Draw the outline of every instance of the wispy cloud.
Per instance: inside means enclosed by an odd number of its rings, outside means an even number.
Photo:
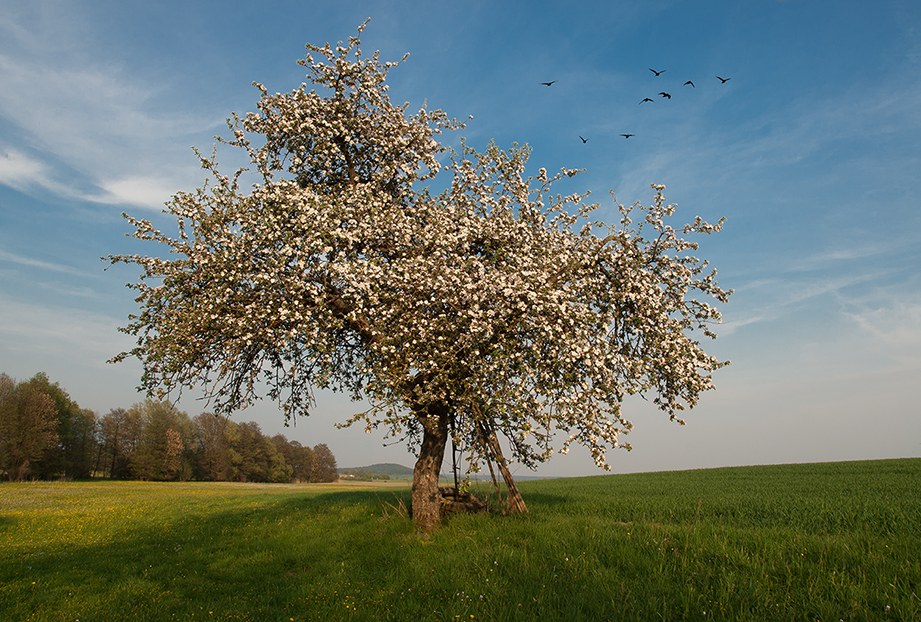
[[[54,292],[58,300],[64,297],[73,297],[86,300],[91,299],[95,300],[100,298],[100,292],[96,289],[84,286],[80,287],[75,287],[59,282],[42,282],[35,284],[41,289]]]
[[[115,180],[109,180],[100,182],[102,188],[105,192],[101,194],[87,197],[87,199],[102,203],[121,205],[129,204],[154,209],[162,209],[166,201],[177,191],[176,180],[171,178],[161,177],[132,176]]]
[[[30,158],[15,150],[6,150],[0,157],[0,182],[20,190],[29,185],[37,183],[45,176],[44,165],[40,162]]]
[[[41,189],[58,196],[96,203],[111,205],[130,205],[158,210],[163,208],[165,202],[178,190],[181,183],[176,177],[133,175],[112,179],[95,179],[90,183],[91,189],[86,189],[87,182],[68,183],[61,174],[50,165],[15,149],[5,148],[0,144],[0,183],[20,191],[28,193]],[[184,180],[189,175],[182,175]]]
[[[0,261],[7,261],[26,266],[39,268],[45,270],[85,277],[90,275],[85,272],[66,265],[42,261],[31,258],[18,255],[0,249]]]
[[[25,192],[40,188],[55,194],[106,204],[130,204],[159,209],[174,191],[198,180],[198,163],[190,149],[193,144],[207,144],[224,118],[191,113],[177,104],[172,111],[162,105],[172,86],[165,80],[128,74],[116,64],[92,59],[82,63],[68,62],[69,57],[42,51],[35,43],[43,37],[7,20],[0,23],[0,34],[8,34],[24,47],[0,45],[0,115],[12,128],[0,145],[0,182]],[[78,174],[76,180],[60,170],[61,165]]]
[[[79,366],[88,364],[103,369],[106,361],[119,352],[130,348],[130,338],[118,332],[119,321],[106,315],[73,308],[61,308],[42,306],[0,298],[0,316],[4,320],[0,325],[0,338],[8,352],[18,352],[30,357],[66,357],[69,351],[80,359]]]
[[[900,284],[895,292],[890,288],[875,288],[865,293],[863,297],[849,300],[845,302],[843,313],[855,323],[877,350],[884,353],[890,358],[917,369],[921,369],[921,291],[904,292],[905,284]]]
[[[77,196],[76,189],[55,179],[54,174],[50,167],[38,159],[31,157],[16,149],[5,148],[0,144],[0,183],[20,191],[27,192],[40,188],[60,196]]]
[[[842,145],[863,145],[862,150],[878,148],[890,140],[897,140],[908,132],[918,132],[921,128],[921,87],[910,81],[894,84],[863,84],[843,93],[835,93],[820,97],[808,97],[792,102],[785,108],[754,119],[736,130],[734,147],[726,154],[727,160],[744,166],[767,167],[794,165],[816,154],[843,160],[860,160],[862,151],[842,149]],[[887,160],[886,153],[882,152],[873,161],[878,165]],[[889,153],[893,164],[899,165],[901,156]]]
[[[727,309],[722,311],[726,320],[719,328],[719,334],[728,336],[743,327],[765,322],[777,321],[812,301],[823,296],[832,296],[842,310],[856,296],[846,293],[851,289],[880,281],[879,273],[863,273],[833,274],[823,273],[809,278],[797,277],[790,274],[782,274],[775,278],[753,280],[736,287],[736,294]],[[862,291],[858,295],[861,299],[864,295]]]
[[[812,158],[830,159],[840,164],[822,167],[826,172],[848,178],[846,163],[856,163],[858,168],[885,171],[889,175],[877,175],[878,190],[883,189],[901,172],[910,173],[918,163],[906,161],[904,153],[885,147],[904,140],[908,135],[921,133],[921,72],[918,67],[899,67],[905,76],[880,75],[874,82],[862,82],[842,91],[805,93],[797,98],[770,108],[732,126],[721,125],[722,115],[714,115],[721,98],[716,97],[683,107],[681,117],[657,119],[658,125],[645,128],[643,139],[654,143],[654,147],[641,152],[620,173],[619,190],[640,191],[653,181],[672,185],[739,188],[734,194],[744,198],[746,187],[753,182],[761,184],[756,195],[764,195],[764,189],[790,186],[778,183],[778,171],[797,166]]]

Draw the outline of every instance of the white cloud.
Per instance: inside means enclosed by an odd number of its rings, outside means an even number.
[[[66,196],[74,196],[76,191],[53,179],[53,174],[45,164],[38,160],[30,157],[15,149],[6,148],[0,151],[0,184],[7,185],[17,190],[27,192],[36,188],[42,188],[56,194]]]
[[[15,149],[0,147],[0,183],[27,193],[39,188],[59,196],[97,203],[113,205],[129,205],[158,210],[163,209],[164,205],[175,193],[183,182],[174,177],[162,176],[145,176],[137,175],[108,180],[104,179],[95,182],[100,190],[88,192],[57,179],[52,167]]]
[[[30,158],[15,150],[6,150],[0,157],[0,182],[19,189],[34,183],[44,176],[44,166],[39,162]]]
[[[147,177],[130,177],[117,180],[101,182],[101,187],[109,194],[100,196],[94,200],[105,203],[124,204],[131,204],[154,209],[162,209],[164,205],[176,191],[175,181],[167,178]]]

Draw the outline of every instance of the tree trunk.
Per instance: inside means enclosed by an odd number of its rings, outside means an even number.
[[[441,494],[439,490],[439,476],[448,437],[448,410],[440,405],[430,405],[416,415],[423,428],[423,438],[414,470],[412,490],[412,513],[414,525],[417,531],[424,533],[432,533],[441,520]]]
[[[505,481],[507,488],[507,512],[511,514],[518,513],[527,513],[528,510],[503,456],[500,455],[500,459],[498,462],[499,467]]]
[[[508,467],[507,461],[504,457],[499,441],[494,431],[491,426],[480,424],[480,431],[482,439],[488,450],[488,459],[492,459],[497,465],[502,475],[507,487],[506,510],[509,514],[520,513],[527,513],[527,509],[524,501]]]
[[[29,471],[29,467],[30,461],[26,460],[17,468],[16,481],[20,482],[25,481],[27,475]],[[11,481],[13,481],[12,478],[11,476]],[[12,475],[12,469],[11,472]]]

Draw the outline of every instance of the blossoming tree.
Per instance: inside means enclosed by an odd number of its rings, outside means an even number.
[[[599,467],[606,467],[605,454],[632,427],[620,409],[626,394],[655,393],[655,402],[674,419],[711,386],[711,371],[725,364],[706,354],[689,333],[697,328],[708,338],[719,311],[687,294],[695,290],[724,303],[731,292],[720,289],[706,263],[688,254],[698,246],[681,236],[721,229],[699,219],[677,230],[665,223],[675,207],[665,204],[659,185],[650,207],[618,205],[620,222],[611,226],[595,221],[583,195],[552,195],[553,183],[578,171],[524,178],[528,149],[515,146],[506,152],[491,144],[482,154],[466,146],[442,168],[452,181],[440,195],[419,186],[439,173],[444,148],[434,139],[440,132],[462,126],[439,111],[408,112],[389,101],[385,80],[392,63],[362,56],[358,36],[345,45],[310,46],[305,61],[311,86],[272,96],[261,84],[258,111],[228,121],[234,138],[223,142],[246,151],[253,170],[223,176],[214,157],[198,156],[212,177],[200,190],[176,193],[167,208],[178,220],[178,234],[170,238],[145,220],[130,218],[134,237],[164,244],[171,256],[118,255],[109,261],[138,264],[144,271],[136,287],[140,311],[123,330],[137,338],[137,347],[114,358],[138,357],[144,365],[143,384],[153,398],[191,387],[202,387],[215,412],[226,415],[264,396],[281,402],[286,418],[308,413],[315,388],[342,390],[372,405],[342,424],[360,423],[406,439],[417,454],[412,491],[413,520],[419,530],[431,530],[440,518],[439,474],[448,440],[469,449],[469,464],[496,466],[509,484],[508,509],[525,510],[508,468],[510,459],[532,466],[577,442],[587,446]],[[244,188],[248,174],[257,182]]]

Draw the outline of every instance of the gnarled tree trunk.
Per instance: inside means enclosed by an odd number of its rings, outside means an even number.
[[[441,404],[432,404],[422,409],[418,410],[416,416],[423,428],[423,437],[418,457],[414,469],[412,492],[412,513],[414,525],[417,531],[424,533],[430,533],[436,528],[441,519],[441,493],[439,489],[439,475],[449,434],[448,427],[449,423],[448,408]]]

